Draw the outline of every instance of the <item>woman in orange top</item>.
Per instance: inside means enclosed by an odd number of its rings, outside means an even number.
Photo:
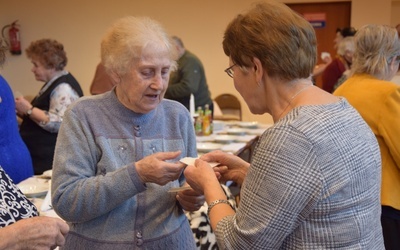
[[[353,75],[338,88],[334,93],[334,95],[345,97],[351,105],[355,107],[371,128],[375,135],[379,143],[382,161],[382,182],[381,193],[382,215],[381,219],[384,237],[385,246],[387,250],[394,249],[400,249],[400,142],[400,87],[394,83],[389,82],[395,74],[399,66],[400,56],[400,41],[396,29],[387,26],[377,25],[369,25],[361,28],[355,36],[355,51],[353,62],[352,71]]]

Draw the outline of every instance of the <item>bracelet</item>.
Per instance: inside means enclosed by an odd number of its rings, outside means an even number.
[[[208,217],[211,210],[215,205],[222,204],[228,204],[233,210],[233,208],[231,204],[228,200],[222,200],[221,199],[213,201],[209,204],[207,212],[207,215]]]

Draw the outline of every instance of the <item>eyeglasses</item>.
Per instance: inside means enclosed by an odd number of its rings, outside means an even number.
[[[232,78],[233,78],[234,72],[232,68],[237,65],[235,64],[233,64],[233,65],[224,70],[228,75],[229,76]]]

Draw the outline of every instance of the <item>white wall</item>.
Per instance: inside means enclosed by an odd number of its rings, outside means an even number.
[[[100,41],[107,27],[117,18],[128,15],[144,15],[152,17],[161,22],[171,34],[180,36],[188,49],[198,55],[204,64],[213,98],[223,92],[233,93],[239,96],[233,86],[233,82],[223,71],[228,65],[228,59],[223,53],[221,43],[224,30],[229,21],[239,13],[249,8],[253,0],[244,1],[240,0],[204,0],[200,1],[186,0],[148,0],[144,1],[122,0],[107,1],[91,0],[69,0],[65,1],[49,0],[0,0],[0,28],[18,19],[21,32],[22,48],[25,49],[31,41],[43,38],[53,38],[64,44],[69,61],[67,68],[78,80],[81,84],[85,94],[89,94],[89,88],[96,65],[99,61]],[[352,26],[357,27],[367,23],[378,23],[392,25],[400,23],[399,16],[395,17],[394,13],[399,13],[400,4],[399,0],[352,0]],[[33,74],[30,72],[31,64],[23,52],[21,56],[9,55],[7,62],[1,72],[8,81],[13,89],[25,94],[35,95],[43,83],[35,81]],[[256,120],[260,122],[267,122],[271,120],[269,115],[257,116],[251,114],[241,97],[243,107],[243,120]],[[331,2],[335,0],[293,0],[281,2],[290,3],[313,2]]]

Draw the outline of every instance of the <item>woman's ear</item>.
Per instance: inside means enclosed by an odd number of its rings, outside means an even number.
[[[109,75],[114,83],[115,85],[120,83],[121,82],[121,78],[113,69],[109,74]]]
[[[263,66],[261,62],[258,58],[254,57],[253,60],[253,64],[254,64],[253,68],[255,73],[255,76],[257,83],[261,82],[264,72]]]

